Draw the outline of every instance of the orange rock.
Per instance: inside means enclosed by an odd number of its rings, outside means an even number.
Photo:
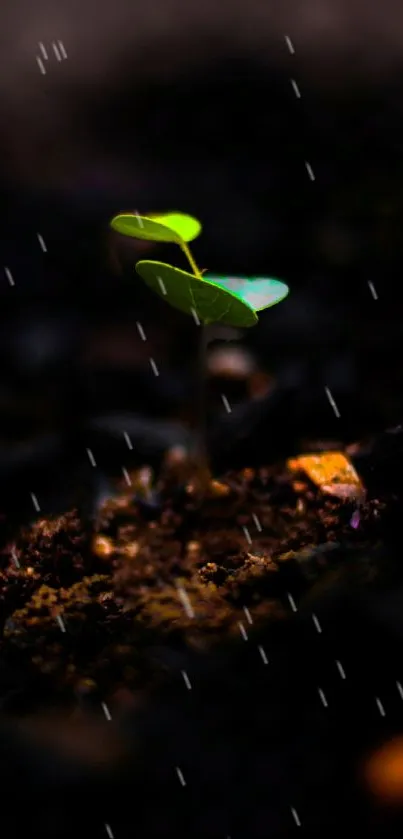
[[[345,454],[336,450],[313,455],[304,455],[297,458],[290,459],[287,464],[289,470],[298,473],[305,472],[309,479],[324,492],[342,498],[362,497],[365,493],[363,485],[354,467]]]

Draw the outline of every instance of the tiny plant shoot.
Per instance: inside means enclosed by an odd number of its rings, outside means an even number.
[[[187,244],[200,234],[202,228],[200,222],[191,216],[177,212],[161,214],[152,214],[144,218],[138,214],[121,214],[114,217],[111,222],[112,229],[125,236],[152,241],[178,244],[189,262],[191,273],[165,263],[149,260],[142,260],[136,263],[136,271],[150,288],[172,306],[193,317],[200,330],[198,379],[199,383],[199,456],[208,475],[208,460],[206,448],[205,408],[206,351],[208,342],[206,328],[209,324],[220,323],[234,327],[252,327],[258,322],[257,312],[272,306],[284,299],[289,290],[286,284],[276,279],[259,277],[247,278],[216,275],[206,275],[205,271],[200,271]]]

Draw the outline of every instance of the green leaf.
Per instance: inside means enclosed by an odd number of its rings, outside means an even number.
[[[235,327],[250,327],[256,324],[258,319],[256,314],[250,305],[233,292],[212,281],[198,278],[192,274],[167,264],[155,261],[143,260],[136,264],[136,271],[151,289],[158,294],[172,306],[204,323],[218,322]]]
[[[198,236],[202,228],[200,222],[191,216],[181,213],[152,214],[146,218],[137,214],[126,213],[115,216],[110,223],[112,229],[123,235],[139,239],[158,242],[173,242],[178,244],[191,241]]]
[[[134,214],[121,214],[114,217],[110,224],[113,230],[123,235],[143,240],[165,242],[173,242],[180,244],[181,239],[177,232],[163,224],[150,218],[141,216]]]
[[[178,234],[178,235],[184,242],[188,243],[198,237],[202,229],[201,223],[195,218],[189,215],[178,212],[169,213],[154,215],[155,214],[149,215],[151,219],[169,228]]]
[[[282,301],[289,294],[289,287],[284,283],[276,279],[261,277],[254,277],[248,278],[244,277],[218,276],[206,274],[205,279],[215,283],[226,289],[231,291],[248,304],[257,312],[272,306]]]

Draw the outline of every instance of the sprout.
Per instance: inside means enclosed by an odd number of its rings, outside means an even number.
[[[193,315],[197,323],[201,323],[205,325],[218,322],[235,327],[249,327],[255,325],[258,319],[254,309],[236,293],[204,277],[200,278],[193,274],[167,264],[155,261],[143,260],[136,263],[136,271],[152,290],[158,294],[172,306],[187,314]]]
[[[189,262],[191,273],[162,262],[141,259],[136,265],[136,271],[149,287],[173,307],[192,316],[200,328],[199,381],[199,455],[207,465],[204,421],[205,413],[205,391],[207,335],[206,328],[209,324],[218,323],[233,327],[252,327],[258,322],[257,312],[274,305],[284,299],[289,291],[287,285],[279,280],[263,277],[237,277],[209,275],[200,271],[187,244],[198,236],[202,229],[200,222],[192,216],[177,212],[154,214],[143,217],[136,213],[119,214],[112,219],[111,226],[115,231],[123,235],[144,240],[178,244]]]
[[[187,243],[192,241],[201,234],[202,227],[201,223],[195,218],[189,215],[174,212],[157,215],[152,214],[151,219],[175,231],[183,242]]]
[[[288,286],[284,283],[274,278],[258,277],[245,278],[247,277],[214,276],[208,274],[203,277],[204,280],[215,283],[223,288],[228,290],[235,294],[246,303],[252,307],[255,312],[259,312],[280,302],[288,295],[289,291]]]
[[[153,214],[147,217],[142,217],[138,214],[126,213],[115,216],[111,222],[112,229],[123,235],[144,240],[159,242],[173,242],[180,245],[193,240],[198,236],[202,229],[199,221],[191,216],[180,213]]]

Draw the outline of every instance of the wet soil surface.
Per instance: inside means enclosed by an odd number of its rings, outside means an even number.
[[[28,828],[43,836],[92,836],[185,837],[231,839],[319,835],[336,836],[349,824],[364,836],[392,835],[401,829],[399,811],[389,812],[372,801],[362,781],[361,765],[367,753],[390,735],[400,732],[403,720],[401,651],[403,587],[399,534],[401,513],[398,494],[369,495],[361,504],[326,494],[304,475],[281,466],[227,473],[211,483],[201,499],[195,470],[173,456],[155,485],[147,468],[127,475],[114,498],[105,501],[94,519],[85,519],[78,510],[23,528],[1,557],[1,602],[0,691],[2,710],[3,761],[0,769],[15,836]],[[22,780],[27,807],[18,808]]]

